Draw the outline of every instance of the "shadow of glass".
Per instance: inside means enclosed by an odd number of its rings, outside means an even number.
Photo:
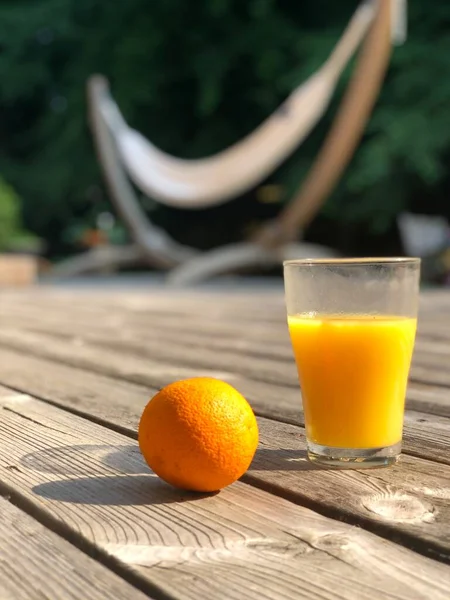
[[[308,460],[306,450],[298,449],[299,450],[287,449],[276,449],[260,448],[257,452],[249,470],[249,474],[258,471],[305,471],[328,470],[330,468],[313,463]]]
[[[137,444],[124,446],[102,445],[76,445],[45,449],[28,454],[22,458],[21,463],[24,467],[41,472],[71,476],[84,476],[88,474],[97,474],[108,475],[105,466],[119,473],[136,475],[149,473],[149,469],[144,460]]]
[[[211,496],[216,494],[197,493],[179,490],[170,486],[153,474],[143,476],[139,475],[133,476],[128,475],[120,476],[86,477],[68,480],[61,480],[37,485],[32,490],[35,494],[43,498],[71,504],[102,505],[114,506],[143,505],[154,505],[176,503],[192,501]]]

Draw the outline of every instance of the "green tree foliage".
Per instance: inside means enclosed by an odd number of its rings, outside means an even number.
[[[110,78],[114,93],[128,121],[164,149],[188,158],[214,153],[243,136],[269,115],[297,84],[306,78],[326,57],[356,5],[355,0],[319,0],[303,3],[286,0],[166,0],[158,2],[139,0],[112,3],[105,0],[4,0],[0,5],[0,79],[1,140],[0,167],[22,196],[26,224],[41,236],[52,239],[51,252],[62,251],[70,230],[82,223],[92,224],[96,214],[109,205],[99,191],[100,178],[86,121],[85,82],[90,73],[102,72]],[[419,196],[434,199],[439,211],[448,177],[446,162],[450,153],[450,36],[446,35],[450,24],[450,4],[410,0],[410,27],[408,43],[395,51],[388,78],[360,149],[344,179],[325,207],[325,213],[333,220],[368,220],[376,230],[383,230],[402,207],[418,203]],[[333,108],[304,146],[272,177],[285,185],[287,202],[309,167],[333,117]],[[151,206],[160,220],[169,224],[174,211]],[[245,220],[252,217],[235,211]],[[191,220],[202,219],[197,213]]]
[[[19,227],[19,212],[20,208],[18,198],[12,189],[4,181],[0,179],[0,251],[5,250],[13,237],[16,233]]]
[[[21,219],[21,209],[20,200],[13,188],[9,185],[0,177],[0,252],[21,249],[32,250],[38,246],[38,240],[28,233],[23,230]]]

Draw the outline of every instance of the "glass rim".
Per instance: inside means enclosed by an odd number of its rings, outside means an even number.
[[[292,259],[283,261],[283,267],[296,266],[340,266],[344,267],[349,266],[364,266],[387,265],[420,265],[422,259],[418,257],[363,257],[361,258],[312,258]]]

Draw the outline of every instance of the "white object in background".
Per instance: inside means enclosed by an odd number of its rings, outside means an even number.
[[[408,255],[412,256],[423,257],[431,254],[441,248],[445,244],[448,239],[449,233],[449,225],[446,219],[440,216],[418,215],[404,212],[398,216],[398,223],[405,251]]]
[[[366,0],[356,10],[342,36],[321,68],[302,84],[296,88],[280,107],[249,135],[220,153],[202,159],[185,160],[169,155],[158,148],[138,132],[128,126],[111,96],[105,93],[100,99],[97,107],[115,140],[119,154],[132,181],[148,196],[166,205],[181,208],[202,208],[219,205],[247,191],[262,181],[271,173],[296,149],[322,117],[328,107],[343,72],[365,38],[377,16],[377,5],[389,0]]]
[[[404,44],[407,38],[407,0],[393,0],[392,5],[392,43],[395,45],[400,45]]]

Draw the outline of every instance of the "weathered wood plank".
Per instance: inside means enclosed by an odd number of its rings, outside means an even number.
[[[222,292],[209,293],[204,290],[164,291],[150,290],[144,293],[140,292],[124,294],[117,290],[101,294],[90,291],[73,289],[69,291],[49,289],[44,293],[37,287],[29,297],[23,294],[6,293],[0,300],[0,306],[4,310],[16,315],[18,311],[46,308],[48,312],[55,312],[70,304],[76,312],[91,316],[100,315],[119,314],[125,317],[133,317],[158,315],[158,317],[181,317],[185,316],[202,318],[209,315],[213,318],[231,316],[236,319],[251,320],[255,325],[256,317],[260,317],[267,323],[285,321],[284,295],[281,288],[272,292],[258,289],[239,293]],[[437,334],[450,316],[450,303],[448,290],[445,294],[447,307],[428,305],[428,294],[422,294],[419,321],[419,326],[434,326]]]
[[[234,372],[263,382],[298,386],[297,376],[287,330],[286,323],[282,323],[271,333],[271,338],[258,341],[243,339],[243,324],[239,330],[239,337],[219,339],[215,331],[211,332],[199,342],[198,335],[187,337],[185,333],[178,334],[177,330],[165,329],[158,336],[153,322],[150,318],[146,324],[142,323],[133,331],[119,337],[114,329],[100,336],[91,333],[89,329],[83,332],[66,330],[66,338],[71,340],[75,339],[102,348],[110,348],[122,353],[143,356],[164,361],[175,361],[179,364],[194,367],[200,366]],[[450,375],[448,369],[450,362],[450,345],[418,339],[412,361],[411,378],[413,380],[450,386]],[[64,329],[60,326],[56,335],[62,338]],[[44,335],[56,336],[54,331],[46,331]],[[191,352],[194,345],[196,352]]]
[[[215,324],[212,328],[208,322],[188,319],[180,322],[176,325],[171,318],[166,321],[156,318],[151,318],[135,323],[120,317],[86,322],[69,323],[63,316],[56,318],[53,314],[51,319],[43,318],[38,319],[27,314],[18,318],[8,319],[8,327],[40,334],[50,334],[56,337],[65,338],[77,338],[88,332],[92,339],[96,339],[102,344],[108,339],[117,342],[145,342],[150,339],[154,342],[167,344],[176,343],[197,348],[209,348],[214,351],[226,351],[246,356],[252,356],[270,358],[276,360],[292,361],[292,351],[285,322],[280,324],[281,332],[277,339],[269,339],[255,340],[246,335],[242,337],[243,325],[234,334],[224,321],[220,321],[221,325],[218,332]],[[259,331],[265,335],[265,330],[260,327]]]
[[[43,376],[44,387],[42,396],[46,397],[63,406],[83,412],[128,433],[135,436],[140,415],[148,399],[147,389],[137,386],[122,385],[116,398],[115,393],[115,381],[90,374],[90,381],[83,383],[77,399],[77,382],[82,381],[83,376],[72,369],[64,367],[53,372],[53,377]],[[450,465],[449,449],[450,445],[450,420],[412,412],[406,416],[405,437],[404,447],[406,451],[416,456],[424,456]],[[442,474],[442,487],[446,490],[445,476],[449,477],[450,470],[446,471],[439,465],[433,465],[412,459],[404,458],[400,469],[380,471],[386,479],[385,488],[394,489],[402,496],[410,493],[410,481],[417,481],[417,472],[426,473],[422,484],[429,490],[437,488],[436,473]],[[333,490],[333,494],[329,494],[326,502],[322,502],[323,498],[315,495],[315,484],[311,484],[311,494],[307,497],[311,501],[321,502],[322,509],[326,504],[332,513],[339,513],[341,506],[334,501],[339,484],[342,489],[337,495],[338,499],[345,496],[345,485],[354,482],[349,487],[348,493],[357,506],[362,493],[366,494],[366,473],[353,473],[344,475],[327,475],[333,484],[319,485],[318,490]],[[301,454],[304,450],[304,430],[293,427],[281,430],[288,431],[286,439],[292,441],[293,435],[299,439],[295,450]],[[261,434],[261,444],[270,442],[271,431],[266,420],[260,418]],[[346,499],[345,505],[365,523],[373,517],[365,510],[354,511],[353,504]],[[35,387],[39,380],[38,372],[30,371],[30,363],[27,362],[25,371],[32,377],[30,387]],[[89,399],[83,398],[86,383],[89,388]],[[48,373],[47,369],[40,368],[41,373]],[[71,389],[71,381],[75,383],[75,389]],[[423,495],[418,501],[419,505],[424,500]],[[95,385],[97,376],[99,380],[99,386]],[[440,522],[437,530],[442,533]],[[427,524],[425,534],[431,528]],[[280,443],[281,435],[275,438]],[[403,528],[405,535],[410,532]],[[450,532],[450,512],[448,527]],[[269,431],[266,436],[265,430],[269,427]],[[447,487],[450,491],[450,478]]]
[[[265,419],[259,419],[260,435],[260,449],[245,480],[296,502],[317,508],[326,514],[354,522],[375,531],[388,531],[390,536],[422,551],[426,548],[450,562],[450,466],[429,461],[403,454],[399,463],[391,468],[354,471],[324,469],[308,462],[306,458],[306,440],[303,428]],[[445,438],[449,441],[449,430],[447,425]]]
[[[143,386],[123,380],[119,380],[44,359],[26,355],[0,348],[0,382],[14,388],[40,397],[129,434],[136,431],[139,417],[147,400],[156,393],[157,387]],[[404,451],[414,455],[450,464],[449,444],[450,420],[415,410],[406,412],[405,422]],[[296,424],[304,424],[301,401],[298,389],[264,386],[256,382],[246,381],[234,381],[238,388],[250,401],[256,414]],[[416,386],[408,391],[408,406],[430,408],[430,402],[436,401],[436,393]],[[450,391],[440,400],[448,409],[450,415]]]
[[[257,317],[261,317],[268,323],[285,319],[284,299],[282,295],[256,292],[240,296],[232,294],[209,294],[202,292],[193,292],[189,295],[185,292],[158,294],[135,295],[126,299],[116,292],[105,297],[86,292],[66,294],[52,292],[44,295],[35,291],[31,298],[9,294],[0,298],[0,308],[3,313],[18,314],[24,310],[32,312],[37,308],[44,309],[49,312],[57,312],[69,304],[78,313],[90,317],[110,315],[128,315],[133,318],[146,317],[150,315],[160,318],[200,318],[207,315],[214,319],[227,315],[237,320],[250,320],[257,324]]]
[[[157,308],[173,308],[177,311],[183,311],[182,306],[188,307],[190,312],[197,307],[202,311],[215,305],[225,305],[232,308],[237,307],[243,309],[258,309],[262,300],[265,305],[283,306],[284,300],[283,286],[280,280],[280,285],[272,287],[248,286],[237,284],[234,288],[218,286],[214,289],[202,287],[172,290],[163,287],[133,288],[116,287],[111,289],[97,287],[96,289],[79,287],[42,287],[34,288],[31,296],[20,290],[9,290],[2,300],[5,305],[9,304],[34,305],[39,304],[53,308],[69,302],[75,306],[86,306],[86,300],[91,306],[95,305],[107,309],[118,307],[122,310],[141,311]],[[434,291],[422,291],[420,297],[420,315],[450,315],[449,290],[441,290],[440,299]]]
[[[115,390],[115,381],[90,374],[90,380],[83,382],[83,374],[67,367],[60,368],[55,365],[50,378],[41,361],[37,361],[38,369],[33,371],[29,362],[23,366],[30,377],[30,391],[42,382],[43,386],[41,395],[64,407],[76,410],[136,437],[136,432],[140,415],[148,399],[147,389],[139,386],[122,384],[116,397]],[[404,446],[406,451],[416,456],[424,456],[450,465],[450,420],[412,412],[406,416]],[[362,523],[373,521],[372,515],[358,505],[358,500],[362,493],[367,494],[367,473],[349,472],[343,477],[341,473],[327,475],[330,481],[318,486],[318,490],[328,489],[327,502],[315,495],[315,484],[307,485],[311,490],[308,500],[319,502],[322,508],[327,505],[330,512],[338,514],[342,506],[336,503],[335,497],[338,487],[342,488],[337,495],[338,499],[346,496],[345,485],[349,486],[348,493],[359,508],[359,513],[347,499],[343,506],[351,507],[350,513],[346,513],[347,519],[353,513],[358,516]],[[401,467],[380,471],[385,479],[384,489],[395,489],[396,493],[404,496],[411,493],[410,483],[417,480],[417,473],[427,473],[422,480],[424,488],[431,490],[437,488],[436,473],[443,477],[441,483],[444,490],[450,487],[450,469],[445,470],[443,466],[404,457]],[[289,441],[296,437],[296,446],[294,450],[300,454],[304,453],[304,429],[288,426],[280,431],[288,432],[285,437]],[[261,436],[261,444],[270,444],[272,428],[276,432],[276,425],[268,426],[269,421],[260,418]],[[426,538],[436,543],[441,552],[450,552],[447,546],[439,547],[439,538]],[[430,529],[428,523],[423,531],[415,532],[421,540],[422,533],[427,534]],[[437,526],[438,535],[442,534],[442,521]],[[400,525],[400,529],[408,536],[410,531]],[[281,434],[275,437],[282,449]],[[450,512],[449,510],[447,526],[450,533]],[[86,384],[89,389],[89,398],[85,397]],[[419,506],[424,499],[423,493],[418,501]],[[39,381],[38,370],[44,375]],[[333,489],[333,494],[329,494],[329,489]],[[100,381],[97,387],[96,378]]]
[[[435,315],[428,315],[421,321],[419,321],[418,328],[418,335],[424,339],[429,339],[435,341],[448,341],[450,338],[450,328],[449,324],[450,314],[448,315],[441,315],[435,322],[433,318]]]
[[[412,455],[441,462],[450,465],[450,423],[449,419],[414,411],[407,411],[405,414],[405,421],[403,445],[405,452]]]
[[[408,409],[442,416],[446,417],[450,417],[450,392],[449,388],[424,384],[419,382],[413,382],[409,381],[406,400],[406,405]]]
[[[5,327],[0,330],[0,347],[12,349],[113,377],[123,379],[157,388],[165,385],[174,379],[205,374],[211,374],[224,379],[235,385],[253,402],[258,402],[258,410],[270,416],[275,415],[267,410],[278,411],[287,418],[295,418],[299,400],[299,387],[294,363],[279,363],[272,361],[271,373],[276,383],[260,382],[251,379],[252,372],[256,377],[261,377],[263,366],[258,358],[253,358],[252,369],[250,373],[244,357],[231,355],[233,364],[221,362],[220,366],[227,366],[232,368],[223,371],[219,366],[215,372],[202,362],[205,355],[209,365],[217,365],[219,353],[203,350],[201,359],[195,356],[189,360],[198,361],[198,366],[178,367],[180,355],[195,355],[197,351],[193,352],[189,347],[177,349],[174,356],[164,362],[158,354],[158,350],[162,345],[156,345],[154,351],[159,358],[142,358],[142,351],[131,354],[116,351],[107,346],[100,348],[85,341],[82,333],[69,341],[56,338],[51,335],[12,330]],[[408,392],[408,405],[412,409],[444,416],[450,416],[450,390],[437,386],[411,385]],[[239,372],[232,371],[236,364]]]
[[[1,600],[132,600],[144,600],[150,597],[142,593],[105,567],[76,548],[4,499],[0,497],[0,596]]]
[[[424,336],[419,335],[416,341],[417,349],[420,357],[433,356],[444,358],[448,358],[450,355],[450,350],[448,342],[450,339],[450,334],[448,340],[444,340],[431,338]]]
[[[76,413],[87,415],[92,419],[116,429],[123,429],[128,433],[136,431],[139,415],[148,400],[159,390],[155,387],[138,385],[124,380],[113,379],[94,373],[32,356],[24,355],[0,348],[0,383],[20,391],[43,398],[48,401],[57,403]]]
[[[127,358],[113,351],[75,344],[70,346],[64,342],[50,338],[44,342],[43,337],[21,332],[12,332],[10,336],[0,329],[0,352],[6,352],[5,348],[9,347],[19,353],[24,352],[37,357],[43,357],[58,364],[64,364],[114,378],[148,386],[151,389],[159,388],[176,379],[187,377],[205,375],[212,375],[223,379],[236,386],[250,401],[264,403],[267,408],[271,405],[281,410],[295,408],[295,414],[301,405],[299,386],[290,389],[275,385],[253,381],[231,373],[211,370],[202,368],[179,368],[173,363],[164,363],[132,356]],[[7,373],[6,362],[0,362],[0,373]],[[26,360],[24,353],[20,361]]]
[[[147,339],[150,334],[159,342],[165,335],[175,341],[173,336],[191,334],[193,339],[186,338],[187,343],[202,346],[209,337],[217,349],[226,349],[238,353],[242,343],[242,323],[234,323],[243,305],[247,307],[242,317],[246,324],[246,337],[242,351],[251,354],[253,350],[260,356],[262,341],[270,342],[270,347],[262,350],[269,357],[291,359],[285,317],[284,301],[281,292],[259,294],[255,295],[248,292],[222,295],[194,291],[185,294],[152,291],[151,295],[123,293],[103,294],[88,292],[77,293],[57,290],[34,293],[32,298],[15,294],[2,295],[0,299],[0,316],[16,327],[22,328],[25,323],[53,327],[53,334],[71,327],[78,333],[83,330],[110,333],[120,338],[125,333],[125,339]],[[425,311],[424,318],[419,320],[419,333],[422,327],[433,326],[432,318],[440,317],[435,324],[438,333],[447,328],[450,333],[450,307],[448,314]],[[435,353],[430,344],[426,344],[426,353],[419,352],[417,360]],[[71,308],[71,319],[66,318],[68,302]],[[434,297],[434,293],[423,295],[426,301]],[[419,338],[417,346],[420,352],[422,342]],[[439,354],[443,349],[445,344],[440,344]],[[257,318],[261,311],[263,318]],[[251,338],[256,333],[256,340]]]
[[[240,482],[218,494],[202,498],[173,490],[151,474],[142,462],[135,443],[115,432],[30,398],[12,396],[1,399],[0,440],[0,468],[2,484],[11,494],[26,498],[53,520],[136,570],[143,582],[150,581],[178,598],[221,598],[287,599],[370,600],[376,599],[419,600],[446,600],[450,583],[450,570],[445,566],[357,528],[330,519]]]
[[[233,287],[219,285],[214,288],[199,287],[192,289],[183,289],[171,290],[163,287],[133,288],[116,287],[111,289],[97,287],[93,288],[73,287],[66,288],[60,287],[42,287],[33,289],[32,298],[21,290],[10,290],[4,298],[6,303],[28,305],[39,303],[52,308],[56,306],[69,302],[77,306],[86,304],[86,299],[92,304],[105,308],[118,307],[122,310],[144,310],[155,307],[167,307],[174,306],[178,309],[181,300],[183,305],[192,304],[196,307],[200,303],[210,306],[225,301],[228,306],[240,305],[252,308],[263,299],[265,303],[283,304],[283,286],[281,280],[278,286],[263,287],[238,284]],[[420,314],[450,314],[450,302],[448,289],[422,291],[420,297]]]
[[[65,362],[83,368],[94,370],[115,377],[120,377],[137,382],[151,383],[154,378],[157,386],[171,379],[190,377],[198,375],[232,379],[234,374],[216,369],[212,370],[207,367],[194,369],[186,366],[178,366],[173,363],[165,362],[124,355],[107,349],[98,349],[87,344],[82,341],[70,344],[47,335],[39,335],[2,328],[0,332],[0,347],[10,348],[21,351],[26,351],[34,355],[46,357],[59,362]]]
[[[224,341],[242,337],[242,323],[245,323],[246,338],[257,342],[272,341],[278,336],[281,328],[284,340],[288,341],[285,311],[278,311],[277,322],[270,323],[270,307],[264,307],[263,316],[258,317],[257,311],[242,316],[239,323],[235,314],[226,310],[222,302],[214,311],[204,307],[202,312],[193,311],[181,314],[169,311],[162,314],[156,310],[131,312],[116,308],[106,309],[100,306],[71,307],[71,324],[67,318],[67,308],[63,306],[52,308],[37,306],[30,307],[21,305],[4,307],[0,312],[5,318],[5,324],[9,323],[19,328],[29,327],[48,328],[53,332],[75,325],[79,332],[92,330],[98,332],[111,331],[121,334],[127,332],[149,336],[154,332],[173,334],[186,332],[190,334],[214,338]]]
[[[53,314],[43,316],[41,311],[30,318],[30,314],[22,315],[19,320],[8,319],[8,326],[38,334],[50,335],[74,343],[88,342],[99,347],[105,347],[119,351],[152,357],[161,360],[176,360],[187,366],[206,366],[240,371],[243,375],[277,382],[278,377],[283,377],[289,385],[297,386],[292,352],[285,322],[281,322],[276,330],[266,331],[260,327],[257,331],[269,337],[265,339],[255,340],[248,337],[247,323],[245,327],[246,336],[242,336],[242,323],[238,331],[231,338],[232,328],[221,320],[220,327],[226,329],[226,335],[218,332],[216,322],[199,321],[196,325],[190,318],[187,325],[182,322],[177,324],[170,320],[165,324],[155,315],[149,315],[147,320],[132,324],[119,317],[110,316],[106,319],[70,322],[65,314],[58,317]],[[447,371],[450,360],[450,345],[445,342],[418,338],[416,345],[411,376],[413,380],[437,381],[446,385],[448,376]]]
[[[113,309],[107,311],[102,306],[78,306],[75,312],[71,311],[72,318],[68,321],[66,309],[60,306],[51,312],[36,306],[19,307],[9,306],[8,315],[8,326],[61,336],[74,337],[81,335],[93,343],[137,353],[141,346],[146,354],[152,355],[154,348],[158,348],[162,358],[177,352],[183,354],[180,344],[196,347],[196,353],[185,353],[181,360],[201,360],[201,354],[207,354],[212,359],[210,348],[221,353],[215,359],[223,361],[228,369],[236,354],[244,355],[242,368],[247,369],[255,376],[255,357],[292,363],[292,356],[285,319],[284,306],[276,306],[276,321],[273,322],[273,306],[264,306],[264,318],[258,318],[256,307],[251,315],[240,315],[241,323],[224,299],[219,303],[215,303],[212,310],[199,312],[195,303],[184,306],[178,298],[172,298],[170,304],[175,308],[165,307],[162,314],[157,309],[133,312]],[[445,386],[449,351],[446,344],[435,340],[421,339],[420,332],[412,365],[420,367],[416,372],[414,367],[411,376],[420,381],[424,375],[423,366],[431,366],[445,373],[443,382]],[[291,385],[295,385],[295,370],[290,376]],[[268,376],[273,380],[272,368],[268,368]],[[242,323],[245,322],[245,339],[242,335]],[[419,333],[423,325],[423,321],[419,321]],[[439,323],[440,330],[446,323]],[[450,332],[450,316],[447,320]]]
[[[441,369],[415,364],[411,369],[410,377],[412,381],[423,383],[428,383],[445,387],[450,387],[450,371],[443,369],[448,369],[448,367],[442,367]]]
[[[74,298],[73,293],[47,293],[34,295],[42,302],[52,301],[56,308],[50,311],[47,306],[21,296],[21,301],[17,302],[15,295],[0,298],[5,322],[20,328],[28,325],[46,328],[56,334],[76,335],[74,343],[83,343],[83,336],[95,342],[95,332],[106,335],[104,339],[97,340],[98,344],[127,352],[143,353],[168,361],[178,360],[187,367],[217,367],[219,361],[224,370],[240,369],[241,374],[275,383],[281,378],[283,384],[297,385],[284,317],[283,297],[278,294],[267,294],[255,304],[255,297],[250,294],[231,294],[224,296],[194,292],[182,296],[159,293],[151,297],[132,294],[112,295],[85,293],[75,294],[76,302],[71,302],[71,319],[67,319],[67,301]],[[448,355],[444,344],[423,340],[419,338],[411,375],[413,380],[437,383],[442,386],[450,385],[450,376],[447,371]],[[242,323],[236,324],[234,318],[240,307],[245,305],[254,311],[250,316],[245,312],[245,339],[242,339]],[[436,324],[440,331],[450,320],[450,311],[443,323],[442,314]],[[425,311],[426,319],[419,320],[419,330],[434,313]],[[196,346],[196,352],[188,352],[179,344]],[[264,310],[265,319],[256,319],[254,312]],[[274,312],[279,322],[270,323]],[[426,305],[433,293],[424,295]],[[14,322],[15,311],[19,311],[20,318]],[[166,321],[160,322],[165,310],[167,314]],[[274,366],[269,362],[276,359]],[[86,301],[93,298],[96,302]],[[284,358],[288,364],[282,364]]]
[[[120,345],[120,342],[105,341],[104,347],[100,349],[86,341],[87,334],[82,331],[68,339],[60,339],[52,335],[17,331],[4,327],[0,331],[0,346],[11,348],[91,370],[114,377],[122,377],[135,382],[157,387],[165,386],[172,379],[212,373],[240,386],[250,398],[256,400],[254,391],[265,391],[259,395],[275,408],[283,404],[287,410],[290,406],[283,398],[293,398],[292,406],[296,409],[298,400],[298,381],[293,360],[286,364],[266,361],[262,364],[261,360],[256,358],[247,358],[229,353],[225,359],[223,352],[212,352],[207,348],[202,348],[200,357],[197,349],[172,344],[164,349],[162,341],[154,345],[152,354],[158,358],[144,360],[141,356],[145,353],[141,345],[136,348],[134,352],[121,358],[121,353],[111,348]],[[416,410],[431,412],[445,416],[450,416],[449,390],[440,386],[427,386],[426,390],[419,384],[410,386],[410,407]],[[267,379],[264,367],[268,362],[272,365],[269,377],[275,383],[261,382],[265,385],[249,384],[248,379],[254,377]],[[197,366],[178,367],[183,357],[188,357],[186,362]],[[205,364],[206,359],[210,367],[216,366],[215,372]],[[165,353],[168,358],[164,362],[161,355]],[[289,384],[294,390],[286,389]],[[135,343],[128,342],[133,348]],[[278,388],[283,385],[283,392]],[[229,368],[224,371],[221,366]],[[252,361],[249,369],[248,361]]]
[[[187,339],[182,344],[182,336],[173,333],[173,337],[165,333],[157,337],[153,331],[144,338],[129,334],[128,339],[118,339],[114,333],[104,337],[92,335],[90,332],[78,333],[75,339],[79,342],[101,348],[109,348],[121,353],[142,356],[167,362],[174,361],[178,364],[190,367],[214,368],[239,374],[260,381],[297,387],[298,381],[291,348],[287,338],[287,329],[285,324],[277,331],[276,341],[250,342],[241,339],[229,341],[226,346],[223,342],[204,340],[202,344],[197,344],[192,352],[192,341]],[[450,386],[450,374],[448,370],[450,363],[450,354],[432,350],[435,344],[419,341],[413,356],[410,378],[414,381]],[[74,331],[66,336],[71,341],[74,337]],[[147,325],[147,329],[154,330],[150,320]],[[46,332],[42,335],[56,336],[54,332]],[[59,329],[56,337],[63,337]],[[140,325],[140,332],[146,330]],[[286,343],[281,346],[283,339]]]
[[[202,294],[197,294],[197,299],[187,304],[177,296],[167,296],[163,305],[153,302],[147,298],[135,304],[121,306],[117,303],[106,306],[88,301],[89,295],[83,303],[74,304],[70,302],[71,312],[75,317],[78,326],[100,332],[113,328],[116,334],[126,330],[139,335],[145,326],[151,324],[151,331],[169,334],[174,331],[180,333],[187,332],[195,336],[216,336],[217,340],[226,344],[228,340],[241,339],[242,324],[235,321],[246,321],[246,340],[264,341],[275,343],[281,334],[284,347],[288,341],[284,302],[280,301],[276,302],[264,296],[252,301],[247,310],[242,311],[232,303],[227,297],[205,302]],[[18,303],[4,302],[2,313],[12,319],[15,326],[49,324],[55,330],[73,323],[67,319],[67,305],[61,302],[43,306],[35,302],[22,302]],[[439,338],[450,339],[450,309],[448,315],[428,313],[421,315],[418,328],[419,338]]]

